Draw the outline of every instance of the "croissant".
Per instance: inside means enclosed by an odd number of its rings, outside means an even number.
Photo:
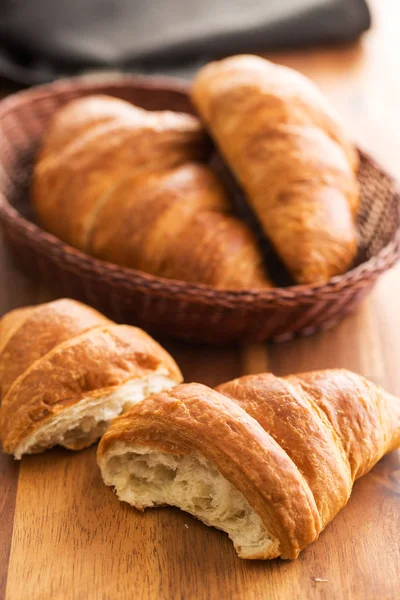
[[[246,197],[262,228],[295,281],[307,284],[324,282],[333,276],[345,272],[351,265],[357,252],[357,237],[355,219],[359,204],[359,188],[356,176],[358,156],[325,100],[315,86],[301,74],[258,57],[242,55],[207,64],[198,72],[192,88],[192,99]]]
[[[209,151],[206,135],[196,118],[186,114],[145,110],[118,99],[105,96],[90,96],[73,101],[56,114],[45,137],[34,169],[33,204],[40,223],[49,231],[70,244],[98,258],[167,278],[207,284],[222,288],[270,287],[270,283],[255,237],[247,226],[234,216],[225,191],[212,170],[205,164]]]
[[[354,480],[369,471],[384,454],[400,446],[400,401],[360,376],[345,370],[328,370],[279,378],[269,374],[243,377],[219,386],[216,391],[199,384],[184,384],[148,398],[115,420],[100,442],[98,449],[98,462],[106,485],[114,486],[120,499],[140,509],[165,504],[176,506],[192,514],[207,524],[225,531],[231,539],[239,556],[248,559],[296,558],[303,548],[318,538],[321,531],[348,501]]]
[[[98,439],[106,429],[112,419],[134,403],[149,394],[171,387],[182,380],[181,373],[171,356],[145,332],[134,327],[116,324],[89,307],[69,299],[63,299],[46,304],[14,310],[0,320],[0,397],[2,401],[0,412],[0,435],[4,450],[19,459],[23,454],[40,452],[57,444],[76,451],[88,446]]]

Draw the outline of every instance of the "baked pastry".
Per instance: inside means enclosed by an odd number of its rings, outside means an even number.
[[[143,110],[118,99],[105,96],[90,96],[75,100],[57,112],[45,136],[34,170],[33,204],[40,223],[49,231],[70,244],[98,258],[167,278],[207,284],[221,288],[270,287],[270,282],[265,272],[263,260],[254,235],[246,225],[234,216],[224,189],[214,173],[205,163],[209,152],[207,137],[197,118],[179,113]]]
[[[324,98],[313,84],[299,73],[256,56],[244,55],[232,57],[205,65],[197,75],[192,86],[192,99],[229,167],[235,176],[266,235],[296,282],[308,284],[324,282],[333,276],[345,272],[351,265],[357,252],[357,238],[355,220],[359,204],[359,188],[356,176],[358,155]]]
[[[316,539],[326,525],[348,501],[354,480],[369,471],[382,456],[400,445],[400,401],[360,376],[344,370],[331,370],[278,378],[270,374],[243,377],[219,386],[216,391],[199,384],[184,384],[148,398],[114,421],[101,440],[98,449],[98,461],[105,484],[115,487],[118,497],[139,509],[166,504],[177,506],[229,534],[240,557],[249,559],[296,558],[301,550]]]
[[[181,373],[171,356],[147,334],[138,328],[116,324],[89,307],[69,299],[63,299],[46,304],[14,310],[0,320],[0,396],[2,400],[0,411],[0,435],[4,451],[20,459],[23,454],[39,452],[58,444],[70,449],[77,450],[89,446],[102,435],[113,418],[149,394],[171,387],[182,380]]]

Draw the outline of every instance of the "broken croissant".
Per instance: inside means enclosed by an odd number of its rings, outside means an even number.
[[[147,334],[138,328],[116,324],[89,307],[69,299],[63,299],[49,303],[11,311],[0,320],[0,397],[2,401],[0,412],[0,435],[4,451],[20,459],[23,454],[39,452],[58,444],[75,451],[88,446],[102,435],[113,418],[147,395],[171,387],[182,380],[181,373],[171,356]]]
[[[98,461],[105,484],[114,486],[120,499],[140,509],[157,505],[174,505],[196,516],[206,524],[219,528],[229,535],[240,557],[249,559],[296,558],[303,548],[318,538],[319,534],[348,501],[354,480],[368,472],[382,456],[400,445],[400,401],[364,378],[345,370],[328,370],[280,378],[267,374],[243,377],[219,386],[216,391],[199,384],[179,385],[166,392],[149,397],[115,420],[100,442],[98,450]]]

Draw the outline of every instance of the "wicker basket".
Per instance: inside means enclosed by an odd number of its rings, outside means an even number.
[[[151,331],[168,334],[189,340],[214,343],[237,341],[287,340],[296,335],[307,335],[332,326],[348,314],[369,291],[380,274],[393,265],[399,256],[400,240],[399,227],[400,223],[399,198],[393,180],[367,156],[361,153],[360,179],[362,188],[362,203],[359,218],[360,245],[356,267],[344,275],[336,277],[323,286],[297,286],[267,290],[223,291],[204,286],[160,278],[95,259],[65,244],[35,224],[29,201],[29,189],[32,166],[39,140],[52,113],[66,102],[79,96],[101,92],[122,98],[149,109],[168,109],[193,112],[183,84],[162,78],[154,79],[132,77],[112,78],[100,81],[78,79],[63,81],[16,94],[0,102],[0,225],[18,260],[32,276],[48,283],[57,294],[83,300],[120,322],[131,322]]]

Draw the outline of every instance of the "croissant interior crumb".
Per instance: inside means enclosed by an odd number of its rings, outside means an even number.
[[[234,485],[224,478],[214,465],[203,456],[194,454],[180,456],[154,451],[150,449],[128,447],[122,443],[118,443],[109,452],[102,465],[102,472],[105,483],[114,486],[119,498],[140,509],[160,505],[170,505],[175,506],[193,515],[208,525],[213,526],[226,532],[231,539],[240,557],[248,558],[263,555],[267,558],[273,558],[279,555],[279,544],[265,528],[260,518],[250,506],[244,496]]]
[[[24,439],[14,452],[15,458],[20,459],[23,454],[30,454],[39,452],[57,445],[76,450],[87,447],[100,438],[106,430],[114,418],[152,393],[158,393],[177,384],[160,371],[147,377],[138,379],[131,379],[112,393],[95,398],[84,399],[49,419],[43,426],[32,435]]]

